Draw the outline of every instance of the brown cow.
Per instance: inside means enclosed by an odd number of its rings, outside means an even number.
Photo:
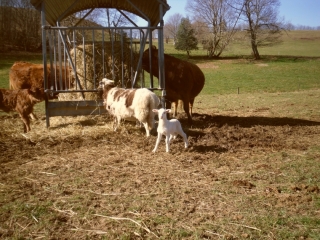
[[[10,89],[14,90],[32,88],[32,87],[37,88],[44,88],[44,81],[43,72],[44,74],[43,64],[37,64],[26,62],[15,62],[12,66],[10,70],[9,76],[10,80]],[[60,86],[60,82],[61,81],[57,80],[57,87],[56,85],[57,90],[62,90],[73,87],[73,81],[71,76],[71,72],[70,67],[66,69],[63,65],[61,72],[62,72],[62,86]],[[53,66],[53,74],[60,76],[60,68],[57,66]],[[51,73],[50,69],[50,65],[48,63],[47,68],[48,81],[49,81]],[[50,87],[52,86],[47,86]]]
[[[23,89],[38,88],[44,88],[44,79],[43,75],[44,73],[43,64],[36,64],[27,62],[23,62],[19,61],[14,63],[11,68],[9,74],[9,81],[10,89],[15,90]],[[71,88],[73,84],[73,81],[71,77],[71,73],[70,69],[63,66],[62,69],[62,88],[60,89],[60,82],[61,81],[57,80],[57,86],[58,90],[63,90],[61,89]],[[53,74],[60,75],[60,67],[53,67]],[[48,63],[47,71],[48,81],[50,78],[50,73],[51,75],[50,66]],[[31,112],[31,118],[36,119],[36,116]],[[56,95],[49,97],[54,99],[58,96]]]
[[[180,98],[183,102],[183,106],[186,113],[188,117],[189,124],[193,123],[192,122],[192,118],[190,112],[190,105],[192,108],[194,101],[195,97],[200,93],[203,88],[205,82],[205,78],[203,73],[198,66],[192,63],[182,60],[176,58],[166,54],[164,54],[165,76],[165,86],[167,94],[166,97],[166,108],[171,108],[171,103],[177,103]],[[153,45],[152,50],[152,71],[153,75],[159,78],[158,55],[158,51]],[[150,72],[149,62],[149,48],[144,53],[142,59],[142,66],[145,71]]]
[[[17,111],[19,114],[24,124],[24,132],[30,131],[30,120],[28,115],[33,112],[33,106],[38,103],[44,100],[46,95],[43,88],[39,89],[40,88],[31,88],[33,89],[12,90],[0,89],[0,109],[6,112],[13,111]]]

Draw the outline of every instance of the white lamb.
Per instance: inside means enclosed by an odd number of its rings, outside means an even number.
[[[166,109],[160,108],[162,109],[153,109],[153,113],[154,112],[158,113],[159,121],[157,130],[158,134],[158,135],[155,147],[152,152],[156,152],[157,149],[161,139],[162,135],[166,135],[165,143],[166,141],[166,152],[169,152],[169,143],[173,137],[175,139],[178,134],[182,136],[184,140],[186,149],[188,147],[188,143],[187,136],[183,131],[180,122],[176,119],[167,120],[167,113],[171,111],[170,109]]]

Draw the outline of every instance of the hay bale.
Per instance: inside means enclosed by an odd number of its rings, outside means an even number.
[[[136,52],[133,52],[133,58],[131,62],[131,49],[127,43],[122,48],[119,42],[113,42],[113,51],[111,42],[105,42],[104,44],[100,43],[95,43],[95,45],[90,44],[84,45],[80,45],[70,51],[70,54],[75,65],[78,78],[82,89],[85,90],[93,90],[97,88],[100,80],[105,77],[114,80],[117,84],[121,85],[122,77],[126,86],[131,86],[131,68],[135,69],[136,67],[138,55]],[[97,94],[88,92],[84,94],[86,100],[95,100],[98,98]],[[70,100],[78,99],[82,99],[81,94],[70,94]],[[67,94],[62,94],[61,98],[67,99]],[[79,86],[74,88],[79,90]],[[123,72],[121,71],[123,66]]]

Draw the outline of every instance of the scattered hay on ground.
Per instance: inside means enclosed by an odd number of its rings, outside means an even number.
[[[165,153],[164,139],[160,144],[158,153],[152,153],[156,139],[155,131],[146,139],[144,129],[130,122],[123,122],[117,132],[112,131],[112,120],[108,116],[54,117],[50,119],[51,126],[46,130],[44,117],[31,123],[32,132],[23,135],[21,121],[17,114],[0,116],[1,123],[0,140],[1,159],[0,176],[0,236],[4,239],[20,238],[81,239],[89,238],[96,239],[103,237],[110,239],[244,239],[317,239],[320,234],[318,226],[320,215],[317,204],[319,200],[319,165],[315,164],[320,157],[320,118],[312,120],[270,116],[252,110],[250,116],[233,111],[232,115],[216,113],[193,113],[193,127],[187,127],[187,120],[182,112],[178,115],[191,146],[184,150],[181,137],[171,141],[171,153]]]

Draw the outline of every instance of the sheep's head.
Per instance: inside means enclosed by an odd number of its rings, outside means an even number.
[[[114,81],[106,78],[103,78],[99,83],[99,88],[102,88],[103,90],[104,86],[108,86],[113,87],[115,86]]]
[[[162,109],[153,109],[152,111],[156,113],[158,113],[158,115],[159,119],[167,119],[167,115],[166,114],[171,112],[171,111],[170,109],[166,109],[160,108]]]
[[[99,86],[98,88],[99,94],[98,92],[99,97],[105,99],[107,96],[108,92],[111,88],[115,87],[114,81],[112,80],[106,79],[108,78],[104,78],[99,82]]]

